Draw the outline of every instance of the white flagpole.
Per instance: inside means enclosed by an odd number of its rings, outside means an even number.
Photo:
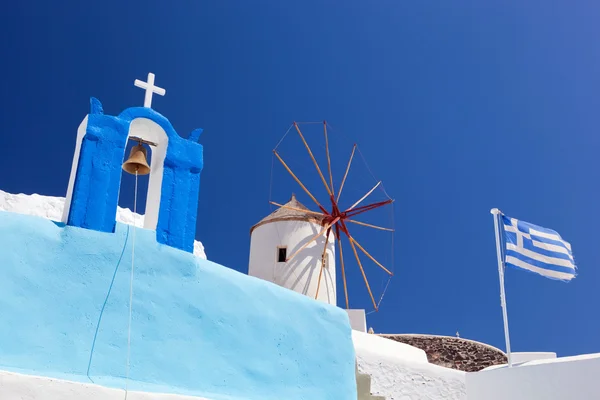
[[[499,220],[501,213],[496,207],[490,211],[494,218],[496,245],[500,285],[501,305],[503,313],[503,317],[505,338],[508,361],[508,368],[512,367],[512,363],[509,332],[508,323],[505,291],[504,284],[504,265],[502,257],[502,252],[500,238],[500,231]]]

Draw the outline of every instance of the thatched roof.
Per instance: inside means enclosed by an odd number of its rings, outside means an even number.
[[[309,209],[297,200],[293,193],[291,199],[284,205],[299,210],[295,210],[288,208],[280,207],[276,210],[253,226],[250,231],[251,233],[256,228],[267,223],[282,221],[303,221],[321,224],[323,219],[323,218],[315,214],[311,213]],[[300,210],[305,210],[308,212],[298,211]]]

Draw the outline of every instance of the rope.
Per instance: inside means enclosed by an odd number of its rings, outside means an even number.
[[[126,373],[125,400],[127,400],[128,392],[128,388],[130,373],[131,338],[132,307],[133,293],[134,266],[135,252],[136,224],[137,203],[138,183],[138,172],[136,168],[135,177],[135,181],[133,213],[133,224],[132,247],[131,272],[130,277],[129,307],[128,334],[127,350]]]
[[[275,151],[283,141],[292,128],[293,127],[293,123],[288,129],[286,132],[277,144],[274,149]]]
[[[125,251],[129,236],[130,228],[128,224],[126,234],[126,235],[121,254],[115,267],[111,281],[103,304],[100,313],[96,327],[89,358],[87,370],[86,374],[89,379],[92,383],[95,383],[93,379],[90,376],[90,371],[95,347],[99,331],[99,329],[108,300],[112,291],[119,267],[122,261]]]
[[[359,146],[357,144],[357,149],[360,156],[363,161],[364,164],[368,171],[371,175],[374,180],[377,181],[377,179],[372,171],[365,158]],[[392,198],[386,191],[382,181],[382,184],[380,185],[381,189],[383,192],[388,198],[388,199],[392,199]]]
[[[272,154],[272,160],[270,174],[269,196],[269,206],[271,213],[273,210],[273,206],[271,203],[272,200],[273,202],[272,195],[273,182],[274,162],[275,156],[276,155]]]
[[[343,131],[340,131],[335,128],[328,122],[326,122],[327,126],[331,131],[335,131],[340,134],[347,139],[355,143],[359,154],[367,170],[373,179],[377,182],[378,180],[375,175],[372,171],[363,154],[361,151],[356,139],[351,137]],[[384,194],[390,199],[392,199],[384,188],[383,181],[380,187]]]
[[[380,305],[385,295],[392,278],[392,276],[391,275],[388,279],[382,294],[377,305],[378,310],[380,307]]]

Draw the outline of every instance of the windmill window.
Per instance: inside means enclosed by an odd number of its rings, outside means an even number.
[[[278,247],[277,250],[277,262],[285,262],[287,258],[287,247]]]
[[[325,253],[324,257],[323,258],[323,266],[324,268],[328,268],[329,266],[329,253]]]

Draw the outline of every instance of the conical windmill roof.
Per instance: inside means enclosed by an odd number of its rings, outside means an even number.
[[[302,221],[311,222],[319,224],[322,224],[323,217],[321,217],[313,213],[305,206],[297,200],[293,193],[291,199],[284,205],[295,209],[280,207],[269,215],[264,218],[252,227],[250,231],[251,233],[256,228],[267,223],[282,221]]]

